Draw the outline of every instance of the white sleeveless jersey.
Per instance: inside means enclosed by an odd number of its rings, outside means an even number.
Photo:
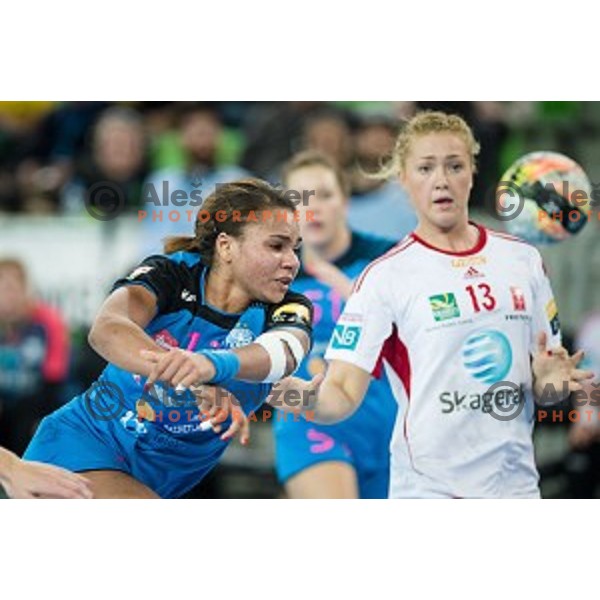
[[[436,249],[413,234],[367,267],[359,279],[332,336],[326,358],[345,361],[377,375],[383,364],[400,407],[391,444],[390,497],[539,497],[538,476],[535,464],[532,437],[534,410],[530,361],[538,331],[547,331],[549,347],[561,344],[557,308],[537,249],[514,237],[478,226],[480,233],[477,247],[457,254]]]

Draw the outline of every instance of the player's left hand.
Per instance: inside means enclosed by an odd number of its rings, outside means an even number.
[[[143,349],[140,354],[144,359],[153,364],[152,370],[145,385],[151,385],[157,381],[165,382],[174,388],[188,389],[192,386],[211,380],[215,374],[215,369],[213,363],[201,354],[177,348],[170,348],[168,352],[161,353]]]
[[[581,349],[571,356],[563,346],[547,349],[547,336],[546,332],[539,332],[537,338],[537,352],[533,355],[532,368],[534,379],[534,393],[538,399],[549,397],[558,401],[563,400],[570,393],[584,389],[581,383],[594,378],[594,373],[590,371],[576,368],[585,354]]]

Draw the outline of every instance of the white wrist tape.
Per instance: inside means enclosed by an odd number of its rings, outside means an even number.
[[[269,383],[274,383],[286,376],[286,362],[287,364],[286,346],[291,351],[295,361],[295,367],[294,372],[298,368],[305,355],[304,349],[301,343],[292,333],[284,331],[273,331],[262,334],[253,342],[260,345],[268,352],[271,362],[271,367],[268,375],[263,381]]]
[[[294,359],[295,363],[294,372],[298,369],[301,363],[305,356],[305,351],[302,344],[298,338],[289,331],[279,331],[275,334],[278,335],[280,339],[284,341],[291,353]]]

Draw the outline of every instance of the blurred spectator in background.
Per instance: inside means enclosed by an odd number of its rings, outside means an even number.
[[[241,162],[241,166],[258,176],[273,181],[279,179],[281,167],[285,161],[302,148],[302,136],[305,125],[308,119],[318,113],[327,104],[323,102],[309,101],[293,101],[289,102],[259,102],[247,112],[244,129],[247,143]]]
[[[349,169],[353,158],[352,134],[348,122],[338,111],[334,112],[327,111],[319,113],[307,119],[304,125],[302,133],[302,149],[317,151],[329,157],[339,167],[345,171]]]
[[[10,102],[0,102],[0,212],[15,212],[22,209],[22,202],[14,174],[24,156],[26,149],[39,127],[42,120],[54,107],[54,102],[33,102],[14,101]]]
[[[111,107],[101,115],[94,127],[90,147],[75,164],[75,171],[71,180],[65,187],[61,196],[61,208],[64,213],[79,214],[85,210],[86,197],[93,184],[107,184],[121,196],[125,211],[130,212],[137,211],[141,206],[142,186],[148,174],[147,159],[147,145],[143,119],[138,112],[131,108],[121,107]]]
[[[398,241],[414,229],[416,225],[416,215],[407,195],[397,179],[383,180],[369,177],[369,173],[374,173],[380,170],[383,160],[391,155],[397,134],[397,124],[394,118],[384,115],[372,115],[363,117],[357,128],[354,137],[355,163],[351,173],[352,195],[349,208],[348,220],[352,229],[364,233],[376,234]]]
[[[179,116],[179,130],[180,140],[185,156],[185,164],[183,168],[177,167],[163,169],[153,173],[144,186],[143,195],[144,202],[140,216],[144,229],[142,245],[139,256],[147,256],[154,253],[162,253],[164,238],[174,235],[187,235],[193,227],[195,216],[203,200],[215,190],[217,184],[229,182],[249,175],[246,171],[236,166],[217,166],[217,153],[219,138],[222,132],[222,124],[219,114],[213,106],[206,104],[184,103]]]
[[[64,185],[70,178],[74,169],[74,161],[80,156],[84,149],[88,132],[99,114],[109,104],[105,102],[65,102],[47,115],[27,138],[14,156],[18,164],[15,170],[15,180],[17,188],[19,210],[30,213],[47,214],[60,210],[60,192]]]
[[[15,259],[0,259],[0,445],[20,455],[26,447],[39,420],[58,406],[61,400],[61,386],[67,377],[69,348],[68,333],[61,317],[56,311],[31,297],[26,271],[21,262]]]

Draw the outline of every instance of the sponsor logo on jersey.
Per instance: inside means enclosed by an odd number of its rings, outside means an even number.
[[[305,305],[298,303],[291,303],[278,307],[274,312],[272,318],[272,322],[279,324],[301,324],[308,327],[311,323],[310,310]]]
[[[141,399],[136,402],[136,416],[139,421],[145,421],[154,422],[156,419],[156,412],[149,402],[147,402],[143,399]]]
[[[148,266],[142,266],[137,268],[126,278],[129,280],[133,280],[143,275],[148,273],[154,269],[154,267]]]
[[[355,350],[358,344],[362,330],[362,327],[355,325],[350,325],[338,323],[334,330],[332,338],[332,348],[334,349]]]
[[[512,350],[508,338],[501,332],[494,330],[485,330],[470,335],[463,344],[462,353],[464,367],[475,380],[485,384],[493,384],[505,379],[512,365]]]
[[[452,293],[445,293],[432,296],[429,297],[429,302],[435,321],[438,322],[460,317],[460,310],[457,303],[455,295]]]
[[[363,315],[358,313],[348,313],[344,312],[341,316],[340,318],[340,322],[345,322],[362,323],[364,319],[363,320]]]
[[[468,268],[468,269],[465,273],[464,278],[467,279],[471,279],[483,277],[486,276],[482,272],[477,270],[475,267],[472,266]]]
[[[513,389],[502,389],[485,392],[481,394],[461,392],[457,390],[453,391],[445,391],[440,394],[439,399],[443,406],[441,413],[446,414],[468,411],[469,410],[480,411],[484,413],[493,413],[498,412],[502,414],[509,411],[514,412],[515,407],[523,406],[525,402],[525,389],[523,384]]]
[[[184,289],[181,294],[181,299],[188,302],[196,302],[197,300],[197,296],[186,289]]]
[[[164,329],[154,334],[153,338],[156,343],[162,348],[167,350],[172,347],[178,347],[179,343],[178,342],[167,329]]]
[[[132,411],[127,411],[120,419],[120,423],[126,431],[130,432],[137,436],[143,435],[148,432],[146,425],[138,419],[136,414]]]
[[[451,263],[452,267],[457,268],[467,268],[471,266],[481,266],[487,264],[487,258],[483,255],[479,255],[470,257],[456,258],[452,259]]]
[[[510,289],[512,297],[513,303],[513,307],[514,311],[519,311],[521,312],[526,310],[525,296],[523,290],[520,288],[515,286],[511,286]]]
[[[225,347],[230,348],[238,348],[249,345],[255,338],[254,334],[250,328],[243,323],[238,323],[228,334],[225,340]]]
[[[553,335],[557,335],[560,330],[560,323],[559,319],[557,306],[554,297],[546,304],[546,312],[550,325],[551,330]]]

